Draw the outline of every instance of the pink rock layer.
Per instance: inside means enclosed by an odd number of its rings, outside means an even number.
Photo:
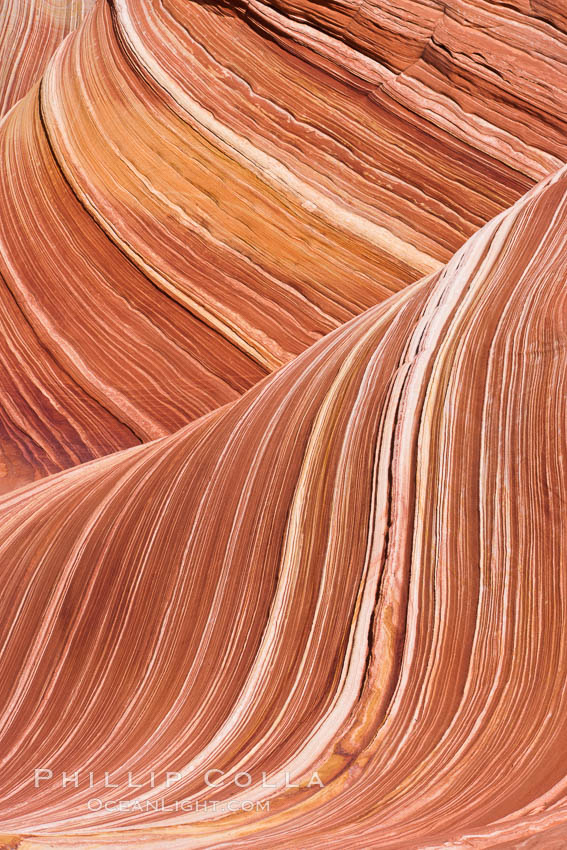
[[[86,13],[94,4],[94,0],[7,0],[3,3],[0,19],[0,116],[6,113],[41,77],[54,52],[67,35],[77,27]]]
[[[1,729],[2,777],[10,782],[0,804],[0,821],[16,846],[32,850],[44,847],[259,848],[465,848],[559,846],[567,834],[565,557],[567,337],[567,166],[475,234],[445,267],[353,319],[235,401],[168,436],[112,455],[23,488],[0,502],[2,589],[0,678],[4,683]],[[162,798],[165,806],[212,799],[204,774],[212,767],[223,782],[213,789],[216,802],[269,801],[269,811],[116,811],[111,801]],[[108,773],[113,788],[88,787],[87,772]],[[34,785],[35,768],[51,769],[54,779]],[[61,786],[62,772],[79,772],[78,785]],[[179,782],[167,789],[165,771],[179,772]],[[243,792],[234,783],[244,773],[252,778]],[[93,796],[110,808],[88,811]],[[128,788],[126,770],[145,788]],[[157,776],[155,789],[147,787],[149,770]]]
[[[91,10],[43,5],[7,6],[0,48],[12,50],[2,82],[10,110],[0,124],[0,712],[0,849],[100,848],[327,850],[440,850],[444,848],[563,848],[567,843],[566,457],[567,195],[565,83],[567,21],[560,2],[461,0],[218,2],[99,0]]]
[[[184,424],[231,401],[344,322],[444,264],[474,231],[560,165],[566,154],[564,82],[567,44],[561,10],[549,3],[533,6],[482,2],[322,3],[209,3],[138,0],[100,1],[58,48],[42,76],[0,125],[1,284],[0,429],[0,492],[65,468],[175,431]],[[53,50],[51,39],[30,25],[22,36],[31,71],[18,75],[20,95],[36,77],[36,49]],[[25,15],[55,15],[56,6],[25,5]],[[24,26],[15,9],[8,7],[7,27]]]

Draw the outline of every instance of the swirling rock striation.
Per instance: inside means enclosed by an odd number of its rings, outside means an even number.
[[[444,268],[354,318],[238,399],[172,434],[21,488],[1,501],[0,558],[8,568],[2,587],[0,678],[9,683],[2,708],[2,776],[11,778],[0,811],[5,832],[21,837],[23,847],[298,848],[552,847],[567,829],[565,570],[567,319],[567,166],[475,234]],[[58,780],[63,771],[108,773],[117,787],[96,790],[99,799],[210,800],[203,774],[212,766],[223,776],[214,799],[270,801],[270,810],[234,813],[88,810],[89,784],[32,783],[36,767],[49,768]],[[243,771],[253,777],[243,793],[233,782]],[[165,787],[165,771],[182,774],[175,787]],[[145,786],[128,789],[126,771]],[[261,787],[262,771],[274,788]]]
[[[444,848],[562,848],[567,841],[566,471],[567,184],[565,108],[566,22],[562,5],[554,0],[398,0],[392,2],[117,0],[64,8],[33,2],[17,10],[8,4],[0,44],[14,59],[2,81],[9,112],[0,123],[0,565],[0,846],[8,848],[272,848],[276,850],[440,850]]]
[[[549,3],[534,7],[480,2],[333,3],[209,3],[136,0],[100,1],[58,48],[42,78],[12,110],[0,128],[0,168],[2,310],[0,477],[2,491],[107,453],[162,436],[234,399],[338,326],[445,263],[469,236],[559,165],[565,154],[565,82],[566,41],[560,9]]]
[[[75,29],[94,4],[93,0],[22,0],[5,0],[0,18],[0,116],[4,114],[27,93],[41,77],[49,61],[59,45],[69,33]]]

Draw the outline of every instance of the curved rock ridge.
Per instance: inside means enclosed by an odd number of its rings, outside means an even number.
[[[356,317],[236,400],[166,437],[93,461],[18,490],[0,501],[0,562],[4,565],[0,623],[1,738],[2,773],[1,827],[20,847],[289,848],[515,848],[560,846],[567,833],[566,578],[567,418],[567,166],[475,233],[446,266]],[[202,806],[212,799],[221,804],[254,803],[253,811],[213,812]],[[116,800],[146,802],[163,800],[159,810],[118,809]],[[181,799],[194,805],[192,813],[171,809]],[[214,770],[215,789],[206,786],[206,770]],[[79,775],[62,788],[62,773]]]
[[[0,127],[0,250],[2,346],[0,380],[6,399],[0,411],[0,490],[5,491],[65,468],[166,434],[229,402],[346,321],[446,263],[467,237],[559,165],[565,154],[565,36],[559,7],[541,2],[531,11],[523,4],[412,2],[342,4],[150,2],[146,0],[99,1],[58,49],[42,78],[12,110]]]
[[[66,35],[77,27],[86,13],[94,4],[94,0],[23,0],[5,0],[0,19],[0,116],[4,115],[40,78],[53,54]]]
[[[529,176],[543,176],[567,157],[564,128],[566,113],[564,90],[567,41],[565,32],[567,19],[560,3],[492,0],[414,0],[337,0],[331,4],[317,0],[246,0],[236,3],[225,4],[239,8],[257,28],[266,29],[290,50],[355,83],[379,103],[396,102],[401,109],[439,127]],[[183,4],[169,0],[166,5],[179,12]]]

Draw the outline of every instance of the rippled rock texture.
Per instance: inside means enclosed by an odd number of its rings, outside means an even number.
[[[6,76],[9,111],[0,125],[1,284],[0,293],[0,517],[1,847],[228,848],[433,850],[437,848],[561,848],[567,845],[567,676],[565,511],[567,492],[567,313],[566,24],[561,3],[415,2],[217,2],[116,0],[65,11],[39,2],[7,10],[0,44],[18,49],[18,87]],[[56,19],[48,39],[39,21]]]
[[[42,78],[13,109],[0,129],[2,234],[2,385],[9,387],[0,425],[0,480],[4,491],[75,464],[174,432],[187,422],[228,403],[342,323],[442,265],[482,225],[558,166],[565,153],[565,36],[550,9],[539,17],[504,5],[466,3],[445,9],[434,3],[349,6],[173,3],[99,2],[54,54]],[[23,52],[31,64],[36,54],[35,39]]]
[[[65,36],[75,29],[86,13],[94,4],[94,0],[28,0],[22,3],[18,0],[6,0],[2,7],[0,26],[0,116],[6,113],[40,78],[49,60]]]

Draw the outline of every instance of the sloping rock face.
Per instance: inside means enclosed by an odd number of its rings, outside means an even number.
[[[561,4],[550,2],[220,2],[99,1],[50,40],[21,35],[31,58],[13,106],[0,125],[0,490],[0,609],[1,753],[0,848],[221,848],[439,850],[443,848],[561,848],[567,844],[567,677],[565,508],[567,493],[567,170],[565,159],[566,22]]]
[[[2,323],[1,382],[8,390],[0,424],[0,487],[4,491],[78,463],[164,435],[234,399],[342,323],[442,265],[482,225],[558,166],[565,153],[564,74],[567,44],[556,13],[482,3],[442,5],[431,3],[332,5],[156,3],[124,1],[98,4],[57,50],[40,82],[15,106],[0,128]]]
[[[4,115],[41,77],[54,52],[67,35],[75,29],[88,11],[95,4],[93,0],[26,0],[7,0],[3,5],[0,26],[0,116]]]

